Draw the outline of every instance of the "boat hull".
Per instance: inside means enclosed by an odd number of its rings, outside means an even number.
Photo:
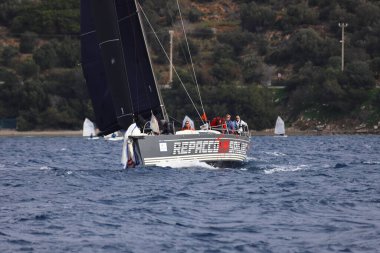
[[[184,135],[170,135],[144,136],[132,137],[135,144],[135,150],[139,160],[142,165],[150,166],[159,165],[163,163],[178,162],[189,162],[196,161],[209,163],[219,166],[225,163],[242,163],[246,158],[249,145],[249,137],[229,134],[188,134]]]

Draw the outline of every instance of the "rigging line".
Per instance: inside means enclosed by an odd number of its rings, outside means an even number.
[[[148,18],[141,5],[139,4],[141,3],[137,3],[147,22],[149,26],[156,38],[167,59],[168,59],[170,63],[172,63],[169,57],[162,44],[157,35],[154,31],[154,29]],[[199,117],[202,121],[203,122],[201,115],[196,107],[196,106],[193,100],[190,95],[185,86],[176,69],[173,64],[172,64],[173,68],[174,71],[181,84],[190,100]]]
[[[200,101],[203,112],[204,115],[205,113],[205,112],[201,96],[199,86],[196,75],[192,58],[190,50],[186,33],[183,20],[181,11],[180,7],[179,2],[180,1],[176,0],[180,17],[183,31],[187,47],[191,64],[195,81],[198,93],[198,94]],[[203,118],[201,118],[201,119],[204,125],[204,123]]]
[[[187,58],[188,58],[185,50],[184,47],[183,43],[180,42],[179,44],[179,48],[180,48],[186,64],[185,64],[188,71],[190,72],[193,70],[191,70],[189,65],[190,65]],[[173,16],[169,11],[169,15],[171,19],[172,24],[176,23],[174,22],[175,20],[174,21]],[[191,77],[194,83],[196,82],[193,75],[191,75]]]
[[[176,121],[176,122],[181,124],[182,122],[171,116],[168,117],[172,119],[175,121]]]

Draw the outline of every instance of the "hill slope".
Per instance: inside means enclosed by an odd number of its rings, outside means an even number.
[[[289,1],[200,0],[194,1],[186,0],[180,2],[193,60],[204,100],[205,109],[209,116],[223,115],[227,112],[242,115],[255,130],[273,126],[277,114],[281,114],[291,124],[304,128],[332,125],[354,127],[364,123],[369,127],[377,126],[380,119],[380,92],[376,87],[380,82],[380,3],[376,1]],[[84,117],[93,118],[91,106],[81,74],[79,47],[79,1],[69,0],[14,1],[7,0],[0,3],[0,89],[0,118],[16,118],[19,130],[55,128],[78,129]],[[190,93],[196,95],[189,61],[176,2],[172,0],[144,0],[143,7],[165,47],[169,45],[169,30],[174,30],[174,63]],[[179,120],[186,114],[197,118],[189,100],[183,93],[179,80],[175,78],[171,88],[163,91],[169,113]],[[152,31],[146,28],[159,84],[167,84],[169,74],[167,61],[155,39]],[[341,72],[341,29],[338,22],[349,22],[345,35],[345,69]],[[276,86],[285,87],[284,89],[271,89]]]

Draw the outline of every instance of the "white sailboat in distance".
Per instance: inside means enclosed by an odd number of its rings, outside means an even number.
[[[279,116],[278,115],[276,122],[274,133],[275,133],[275,138],[276,136],[281,137],[287,137],[287,135],[285,133],[285,124],[281,117]]]
[[[96,136],[95,127],[93,122],[87,118],[85,118],[83,125],[83,137],[88,137],[88,139],[98,139],[100,138]]]

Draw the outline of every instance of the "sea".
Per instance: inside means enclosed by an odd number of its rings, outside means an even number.
[[[189,164],[170,164],[160,167],[125,169],[120,165],[120,159],[122,143],[100,140],[89,140],[78,137],[0,137],[0,252],[180,252],[380,252],[380,135],[332,135],[326,136],[252,137],[247,161],[240,166],[231,168],[216,168],[203,163]]]

